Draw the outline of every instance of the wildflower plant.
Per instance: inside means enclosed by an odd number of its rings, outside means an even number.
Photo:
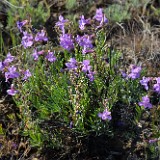
[[[147,86],[150,79],[143,78],[141,81],[141,70],[142,70],[141,66],[131,65],[126,73],[120,70],[120,61],[121,53],[110,46],[106,45],[106,34],[105,26],[109,23],[102,10],[98,8],[92,22],[82,16],[78,22],[81,35],[73,34],[67,30],[65,25],[70,20],[66,20],[61,15],[55,27],[59,27],[60,31],[61,31],[59,41],[59,50],[55,49],[48,40],[45,30],[41,30],[36,33],[32,32],[32,25],[29,25],[25,31],[20,27],[26,25],[25,21],[17,23],[21,32],[23,32],[22,39],[22,47],[18,56],[14,57],[9,53],[4,61],[0,62],[0,69],[6,78],[6,82],[10,83],[11,87],[7,91],[8,94],[13,96],[16,103],[20,110],[20,117],[22,120],[22,124],[21,129],[24,135],[29,136],[32,146],[42,146],[46,141],[54,146],[58,146],[59,140],[58,135],[62,134],[59,126],[56,126],[58,134],[51,133],[56,137],[50,138],[49,133],[44,127],[51,127],[42,125],[52,119],[54,123],[61,123],[61,127],[70,129],[71,132],[79,132],[84,135],[93,132],[99,135],[103,133],[111,136],[111,133],[113,124],[117,125],[120,121],[129,126],[135,125],[138,120],[138,116],[141,110],[141,106],[151,109],[152,105],[148,95],[145,94],[148,92],[149,87]],[[94,26],[97,22],[99,27],[95,27],[94,34],[90,35],[83,33],[83,29],[86,28],[88,23]],[[159,77],[153,87],[153,90],[159,95]],[[11,52],[17,52],[13,50]]]

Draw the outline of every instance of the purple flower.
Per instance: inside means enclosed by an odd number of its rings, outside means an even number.
[[[138,103],[140,107],[141,106],[144,106],[144,108],[150,108],[148,109],[152,108],[152,103],[151,105],[150,100],[147,94],[146,96],[142,97],[142,101]]]
[[[24,80],[26,80],[33,75],[31,73],[28,68],[24,73],[23,81]]]
[[[3,63],[5,64],[3,65],[7,65],[13,61],[14,61],[15,57],[10,54],[12,53],[9,52],[6,57]]]
[[[110,113],[106,108],[103,112],[98,114],[98,117],[102,119],[103,120],[111,120],[112,119],[111,115],[111,111]]]
[[[87,73],[87,77],[89,78],[91,82],[94,81],[94,76],[95,72],[89,71],[89,73]]]
[[[39,56],[37,50],[35,48],[32,55],[35,61],[37,61]]]
[[[35,61],[37,61],[39,57],[39,56],[44,54],[44,50],[39,51],[38,52],[35,48],[32,55]]]
[[[2,61],[0,63],[0,71],[3,71],[4,67],[5,67]]]
[[[143,77],[141,81],[140,79],[140,84],[143,85],[146,90],[148,90],[149,89],[148,84],[148,82],[152,79],[150,78]]]
[[[154,139],[150,139],[149,142],[151,144],[157,142],[159,140],[156,138]]]
[[[87,49],[85,45],[84,48],[82,50],[82,54],[91,53],[95,51],[92,49]]]
[[[71,35],[68,34],[64,34],[60,36],[60,45],[65,49],[69,51],[74,48],[73,39],[72,41]]]
[[[79,45],[80,46],[86,49],[87,48],[93,48],[93,43],[92,45],[91,37],[88,35],[81,36],[77,35],[76,41]]]
[[[96,15],[92,18],[95,19],[100,22],[100,26],[99,27],[103,25],[103,23],[108,23],[108,19],[106,18],[104,13],[103,12],[102,8],[100,8],[96,10]]]
[[[22,28],[23,26],[28,23],[28,20],[24,20],[24,21],[19,22],[21,21],[17,21],[17,27],[21,33],[22,31],[23,33]]]
[[[157,78],[156,79],[157,83],[156,84],[155,83],[153,87],[154,91],[158,93],[159,95],[160,93],[160,77],[159,77]]]
[[[136,79],[140,77],[141,67],[135,66],[136,65],[132,65],[130,66],[131,70],[131,73],[127,76],[132,79]]]
[[[65,31],[64,27],[66,22],[68,22],[68,19],[65,20],[63,16],[61,14],[59,17],[59,21],[57,22],[55,26],[57,26],[61,29],[63,34],[65,33]]]
[[[127,76],[127,74],[123,71],[121,71],[121,74],[123,78],[126,78]]]
[[[22,43],[22,45],[25,47],[23,48],[27,48],[33,45],[33,35],[32,34],[28,34],[27,31],[23,32]]]
[[[90,61],[88,60],[84,60],[82,63],[82,70],[85,74],[87,71],[89,72],[91,68],[90,63]]]
[[[160,77],[158,77],[157,79],[156,77],[157,84],[160,84]]]
[[[85,74],[86,72],[87,77],[91,80],[89,81],[93,81],[94,79],[94,75],[95,73],[91,71],[92,66],[91,68],[90,63],[90,61],[88,60],[84,60],[82,63],[82,70]]]
[[[10,89],[7,90],[8,95],[9,95],[13,96],[19,92],[16,90],[15,89],[13,84],[12,84]]]
[[[81,18],[79,21],[79,27],[82,31],[83,30],[85,29],[85,25],[89,23],[90,21],[90,19],[85,19],[83,14],[80,18]]]
[[[8,79],[11,78],[11,79],[18,78],[20,76],[18,72],[16,72],[17,68],[13,66],[9,67],[8,68],[8,72],[5,72],[6,83],[7,81],[8,83]]]
[[[77,68],[77,62],[75,58],[70,58],[69,62],[65,64],[69,70],[76,70]]]
[[[158,84],[154,84],[153,88],[155,92],[158,92],[156,93],[160,94],[160,84],[156,83]]]
[[[55,57],[53,52],[48,51],[48,53],[46,57],[46,59],[50,62],[55,62],[56,61],[56,57]]]
[[[37,33],[35,37],[35,41],[48,41],[48,38],[46,36],[46,32],[43,30],[41,30],[41,31]]]
[[[43,55],[45,51],[43,50],[39,51],[36,53],[39,55]]]

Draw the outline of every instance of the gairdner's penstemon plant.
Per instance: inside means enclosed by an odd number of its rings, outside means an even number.
[[[122,125],[132,126],[138,120],[141,108],[150,109],[153,107],[148,90],[152,90],[159,98],[160,90],[160,77],[154,78],[142,76],[141,70],[141,66],[131,64],[127,70],[123,70],[120,65],[120,61],[121,53],[106,45],[105,32],[106,34],[105,26],[109,23],[101,8],[96,11],[94,18],[85,19],[83,14],[78,22],[79,26],[76,33],[72,32],[74,24],[60,15],[59,20],[55,26],[59,32],[59,47],[54,47],[48,40],[45,30],[35,31],[28,20],[17,22],[17,26],[22,36],[21,48],[10,50],[5,59],[0,64],[0,71],[4,74],[6,81],[11,86],[6,92],[13,97],[20,111],[20,117],[22,121],[21,125],[22,133],[30,137],[31,144],[37,146],[42,146],[44,142],[50,140],[50,142],[55,145],[61,144],[55,139],[61,134],[51,128],[49,132],[45,127],[58,126],[67,128],[72,132],[78,132],[82,134],[88,134],[92,132],[99,134],[110,134],[113,125]],[[87,35],[87,32],[91,27],[93,32]],[[44,123],[52,119],[54,124]]]

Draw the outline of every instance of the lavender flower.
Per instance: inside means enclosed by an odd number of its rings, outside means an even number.
[[[93,48],[93,43],[92,45],[91,37],[88,35],[81,36],[77,35],[76,41],[79,45],[80,46],[84,48],[84,47],[87,48]]]
[[[108,23],[108,19],[106,18],[104,13],[103,12],[102,8],[100,8],[96,10],[96,15],[92,18],[95,19],[100,22],[100,26],[97,27],[99,27],[103,25],[103,23]]]
[[[94,81],[94,76],[95,72],[89,71],[89,73],[87,73],[87,76],[91,82]]]
[[[151,144],[157,142],[159,140],[156,138],[154,139],[150,139],[149,142]]]
[[[90,61],[88,60],[84,60],[82,63],[82,70],[85,74],[87,71],[89,72],[91,68],[90,63]]]
[[[60,45],[65,49],[69,51],[74,48],[73,39],[72,41],[71,35],[68,34],[64,34],[60,36]]]
[[[14,61],[15,57],[10,54],[12,53],[9,52],[6,57],[3,63],[5,64],[3,65],[7,65],[13,61]]]
[[[81,18],[79,21],[79,27],[82,31],[83,30],[85,29],[85,25],[89,23],[90,21],[90,19],[85,19],[83,14],[80,18]]]
[[[127,78],[127,74],[123,71],[121,71],[121,74],[123,78]]]
[[[85,45],[82,50],[82,54],[91,53],[95,51],[92,49],[87,49]]]
[[[32,55],[35,61],[37,61],[39,56],[37,50],[35,48],[34,51]]]
[[[143,77],[141,81],[140,79],[140,84],[143,85],[146,90],[148,90],[149,89],[148,84],[148,82],[152,79],[150,78]]]
[[[5,72],[6,83],[7,81],[8,83],[8,79],[11,78],[12,79],[17,78],[21,75],[16,71],[17,69],[17,68],[13,66],[9,67],[8,68],[8,72]]]
[[[0,71],[3,71],[4,67],[4,65],[2,61],[0,63]]]
[[[23,81],[24,80],[26,80],[33,75],[31,73],[28,68],[24,73]]]
[[[157,84],[160,84],[160,77],[158,77],[157,79],[156,77]]]
[[[43,50],[39,51],[36,53],[39,55],[43,55],[45,51]]]
[[[132,79],[136,79],[140,77],[141,67],[135,66],[136,65],[132,65],[130,66],[131,70],[131,73],[127,76]]]
[[[98,117],[102,119],[103,120],[111,120],[112,119],[111,115],[111,111],[110,113],[106,108],[103,112],[98,114]]]
[[[28,23],[28,20],[24,20],[24,21],[19,22],[21,21],[17,21],[17,27],[21,33],[22,31],[23,33],[22,28],[23,26]]]
[[[53,52],[48,51],[48,53],[46,57],[46,59],[50,62],[55,62],[56,61],[56,57],[55,57]]]
[[[10,89],[7,90],[8,95],[9,95],[13,96],[19,92],[16,90],[15,89],[13,84],[12,84]]]
[[[65,20],[63,16],[61,14],[59,17],[59,21],[57,22],[55,26],[57,26],[61,29],[63,34],[65,33],[65,31],[64,27],[66,22],[68,22],[68,19]]]
[[[155,92],[158,92],[156,93],[160,94],[160,84],[154,84],[153,88]]]
[[[159,95],[160,93],[160,77],[159,77],[157,78],[156,79],[157,83],[156,84],[155,83],[153,87],[154,91],[158,93]]]
[[[90,61],[88,60],[84,60],[82,63],[82,70],[85,74],[86,72],[87,77],[91,80],[89,81],[93,81],[94,79],[94,75],[95,73],[91,71],[92,66],[91,68],[90,63]]]
[[[39,57],[39,56],[44,54],[44,50],[39,51],[38,52],[35,48],[32,55],[35,61],[37,61]]]
[[[41,31],[37,33],[35,37],[35,41],[48,41],[48,38],[46,36],[46,32],[43,30],[41,30]]]
[[[147,94],[146,96],[142,97],[142,101],[138,103],[140,107],[141,106],[144,106],[144,108],[150,108],[148,109],[152,108],[152,103],[151,105],[150,100]]]
[[[22,43],[22,45],[25,47],[23,48],[27,48],[33,45],[33,35],[32,34],[28,34],[27,31],[23,32]]]
[[[77,68],[77,62],[75,58],[70,58],[69,62],[65,64],[69,70],[76,70]]]

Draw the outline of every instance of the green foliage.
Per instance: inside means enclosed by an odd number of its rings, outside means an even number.
[[[11,0],[9,2],[14,5],[16,6],[20,6],[23,8],[16,8],[11,6],[7,11],[8,17],[8,23],[7,21],[8,27],[12,27],[15,26],[15,25],[18,20],[22,20],[31,18],[33,26],[34,25],[37,29],[39,26],[39,24],[44,25],[45,22],[50,15],[50,10],[48,4],[44,1],[39,2],[36,0],[32,1],[28,1],[28,2],[24,0],[23,1]]]
[[[125,5],[115,4],[114,4],[110,6],[105,10],[105,14],[107,15],[108,19],[109,19],[115,22],[122,22],[124,20],[130,19],[131,17],[131,13],[129,13],[129,8],[130,6],[126,3]]]
[[[76,0],[66,0],[66,8],[70,10],[74,8],[76,4]]]
[[[110,19],[111,21],[118,22],[122,22],[122,21],[131,19],[133,15],[131,14],[135,13],[131,11],[134,10],[136,10],[137,14],[139,14],[138,11],[140,7],[143,8],[143,12],[146,9],[147,5],[150,1],[151,0],[142,0],[144,1],[138,0],[130,0],[126,1],[122,4],[116,4],[110,5],[107,9],[106,7],[105,13],[109,20]]]

